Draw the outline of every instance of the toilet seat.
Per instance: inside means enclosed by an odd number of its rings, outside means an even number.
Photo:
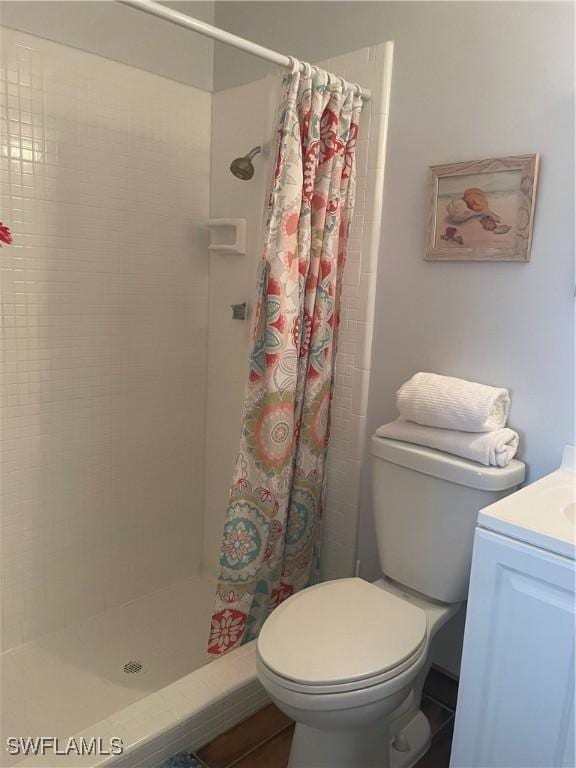
[[[351,578],[322,583],[296,594],[280,605],[265,622],[257,643],[258,658],[260,670],[278,686],[293,691],[312,694],[335,693],[370,688],[400,675],[418,662],[426,652],[427,630],[426,614],[422,609],[362,579]]]
[[[317,695],[324,694],[339,694],[343,693],[376,690],[384,683],[396,681],[402,674],[418,664],[425,656],[426,643],[424,641],[418,650],[408,659],[401,664],[388,671],[372,677],[349,681],[338,684],[303,684],[277,674],[265,665],[259,655],[257,659],[257,667],[260,675],[279,688],[296,693]]]

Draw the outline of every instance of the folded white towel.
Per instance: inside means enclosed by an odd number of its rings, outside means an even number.
[[[468,432],[481,432],[499,429],[506,425],[510,404],[510,398],[508,390],[432,373],[419,372],[401,386],[397,393],[397,405],[400,415],[407,420],[431,427],[460,430]]]
[[[488,432],[476,433],[434,428],[413,423],[400,418],[395,421],[376,429],[376,435],[436,449],[445,452],[457,455],[482,464],[503,467],[507,466],[518,450],[519,437],[516,432],[508,428],[503,428]]]

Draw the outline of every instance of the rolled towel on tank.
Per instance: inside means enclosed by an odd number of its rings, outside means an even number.
[[[425,426],[473,432],[482,432],[500,429],[506,425],[510,406],[510,398],[508,390],[432,373],[419,372],[401,386],[397,393],[397,407],[402,418]]]
[[[476,433],[430,427],[417,424],[400,418],[377,429],[375,435],[431,448],[452,454],[489,466],[506,467],[518,450],[519,438],[518,434],[510,428],[502,428],[488,432]]]

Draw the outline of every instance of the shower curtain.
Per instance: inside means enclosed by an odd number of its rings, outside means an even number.
[[[267,209],[263,257],[261,261],[240,446],[225,521],[220,556],[220,568],[215,607],[211,621],[208,652],[216,656],[256,637],[268,613],[287,597],[318,579],[320,525],[342,281],[348,232],[354,202],[355,150],[362,100],[359,88],[307,64],[303,74],[297,61],[292,72],[284,78],[277,134],[275,171]]]

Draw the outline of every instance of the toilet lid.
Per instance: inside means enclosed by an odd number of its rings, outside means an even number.
[[[258,639],[258,653],[263,663],[278,675],[300,683],[312,685],[332,684],[336,685],[379,675],[401,664],[418,650],[426,635],[426,615],[423,610],[358,577],[322,583],[296,594],[280,605],[265,622]]]

